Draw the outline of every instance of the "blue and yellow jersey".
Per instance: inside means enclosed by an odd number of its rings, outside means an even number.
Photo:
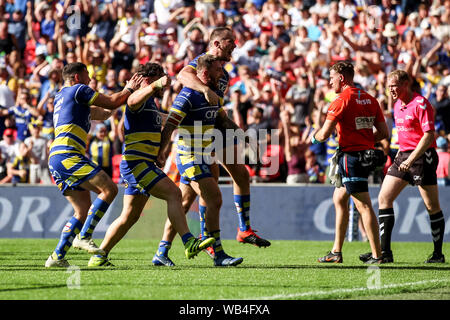
[[[178,132],[179,136],[178,143],[178,154],[203,154],[204,149],[211,146],[212,140],[212,133],[217,115],[222,110],[222,107],[210,105],[202,93],[185,87],[180,92],[175,99],[170,110],[170,114],[179,122]]]
[[[55,139],[51,145],[50,150],[49,158],[56,154],[73,153],[84,155],[86,154],[86,145],[89,129],[90,131],[90,106],[94,101],[98,95],[98,93],[85,84],[77,84],[69,87],[63,87],[56,95],[54,101],[54,113],[53,120],[55,131]]]
[[[21,141],[24,141],[30,134],[28,129],[28,125],[31,121],[32,116],[29,110],[20,105],[19,105],[11,107],[8,111],[9,111],[9,115],[13,115],[14,117],[17,129],[17,139]]]
[[[222,106],[223,104],[223,99],[229,83],[230,78],[229,74],[225,68],[223,68],[223,71],[224,75],[219,81],[219,86],[218,90],[215,90],[216,94],[221,98],[222,98],[220,102]],[[196,71],[197,67],[198,59],[202,56],[206,54],[208,54],[208,52],[207,52],[198,56],[187,65],[191,67]]]
[[[398,151],[399,148],[398,135],[397,129],[395,125],[394,124],[391,131],[390,148],[391,150]]]
[[[53,140],[54,133],[53,116],[54,112],[50,112],[47,107],[47,106],[44,107],[45,113],[43,117],[43,121],[42,134],[43,135],[49,138],[51,137]]]
[[[326,149],[327,153],[326,162],[329,166],[330,165],[330,161],[333,156],[335,153],[339,145],[338,146],[338,142],[336,138],[336,134],[334,133],[333,133],[326,142]]]
[[[106,136],[102,141],[96,137],[90,142],[89,147],[89,157],[95,164],[105,168],[112,167],[112,160],[113,152],[112,143],[110,139]]]
[[[18,175],[14,175],[11,182],[14,183],[27,183],[28,181],[29,175],[29,171],[30,159],[27,157],[17,156],[11,161],[12,165],[12,168],[16,170],[26,170],[27,174],[27,175],[22,177]]]
[[[126,161],[141,160],[155,161],[159,151],[161,138],[161,132],[162,118],[156,105],[153,98],[149,98],[137,111],[131,111],[127,106],[125,113],[124,127],[125,139],[123,146],[122,159]]]

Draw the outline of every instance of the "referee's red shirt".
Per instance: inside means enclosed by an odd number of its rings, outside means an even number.
[[[368,149],[374,149],[374,140],[373,127],[375,123],[385,122],[384,116],[377,100],[366,92],[355,87],[350,87],[343,90],[330,105],[327,112],[327,120],[335,121],[337,124],[338,141],[340,150],[346,152],[367,150]]]

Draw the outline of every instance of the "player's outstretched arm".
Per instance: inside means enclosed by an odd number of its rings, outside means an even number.
[[[116,109],[126,103],[129,96],[135,91],[139,89],[140,85],[143,80],[142,76],[134,74],[130,80],[127,83],[123,90],[108,96],[100,93],[98,95],[95,99],[92,104],[93,105],[107,109],[112,110]]]
[[[90,114],[91,120],[105,121],[106,120],[113,115],[114,111],[115,110],[110,110],[100,107],[95,106],[91,106],[90,110]]]

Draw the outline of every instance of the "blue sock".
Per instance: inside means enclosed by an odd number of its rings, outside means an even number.
[[[52,256],[55,259],[60,259],[64,258],[64,257],[71,246],[75,235],[79,233],[83,225],[83,223],[74,217],[70,217],[72,218],[67,222],[62,231],[59,243],[57,245]]]
[[[181,237],[182,239],[183,244],[186,244],[189,240],[190,239],[194,237],[192,234],[192,233],[189,232],[185,234]]]
[[[106,202],[99,198],[96,198],[92,204],[89,210],[88,216],[86,220],[80,233],[80,239],[86,238],[90,238],[96,226],[100,220],[104,215],[109,208],[110,204]]]
[[[207,207],[199,204],[199,215],[200,221],[201,235],[201,239],[203,240],[208,237],[208,232],[206,228],[205,214],[206,214]]]
[[[239,223],[239,227],[240,231],[245,231],[249,229],[250,227],[250,219],[249,215],[250,207],[250,195],[238,195],[234,194],[234,200],[238,215]]]
[[[158,255],[156,256],[165,256],[167,257],[168,252],[171,247],[171,242],[165,241],[161,240],[163,241],[160,241],[158,249],[156,254]]]

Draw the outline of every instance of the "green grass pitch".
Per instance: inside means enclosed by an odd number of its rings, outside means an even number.
[[[407,300],[446,300],[450,299],[450,264],[424,264],[423,262],[432,251],[432,243],[393,243],[393,248],[395,263],[369,267],[359,261],[358,254],[368,251],[368,243],[358,242],[344,243],[344,264],[320,264],[315,261],[332,247],[330,241],[273,241],[270,248],[258,248],[231,240],[223,240],[224,249],[232,256],[243,256],[244,262],[236,267],[221,268],[213,267],[212,260],[203,252],[190,261],[184,257],[181,239],[177,237],[169,254],[177,266],[170,268],[152,266],[151,261],[159,240],[123,239],[109,255],[116,267],[111,269],[93,269],[86,267],[90,254],[71,248],[66,257],[73,267],[69,269],[44,269],[45,261],[57,243],[57,239],[0,239],[0,300],[202,300],[314,300],[337,299],[380,300],[384,299]],[[450,244],[444,243],[444,252],[450,258]],[[97,239],[95,243],[100,244],[101,240]]]

